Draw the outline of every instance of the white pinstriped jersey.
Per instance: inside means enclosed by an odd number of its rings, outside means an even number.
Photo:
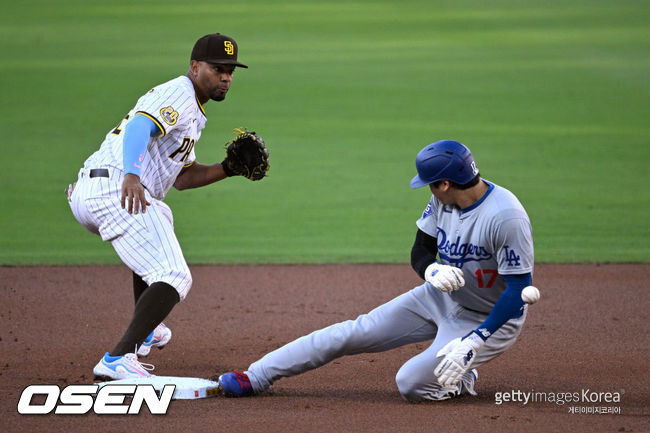
[[[534,257],[532,230],[528,215],[517,198],[507,189],[483,180],[489,185],[488,191],[478,202],[466,209],[443,205],[434,195],[417,223],[419,229],[437,239],[438,253],[441,263],[462,268],[466,283],[464,287],[450,294],[453,300],[465,307],[478,311],[489,313],[505,289],[505,281],[502,275],[533,273]]]
[[[140,162],[141,170],[140,180],[153,197],[162,200],[172,186],[183,167],[192,164],[195,160],[194,144],[198,141],[207,120],[204,111],[197,98],[191,80],[185,76],[180,76],[152,89],[138,100],[135,106],[115,129],[111,130],[107,135],[99,150],[89,157],[84,164],[84,168],[112,167],[123,171],[123,146],[124,128],[129,120],[139,113],[143,114],[152,119],[164,133],[151,139]]]

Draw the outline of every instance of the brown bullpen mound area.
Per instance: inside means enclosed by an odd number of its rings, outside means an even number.
[[[347,357],[304,375],[278,381],[269,395],[240,399],[215,398],[172,402],[167,415],[151,415],[145,405],[138,416],[82,415],[18,415],[16,406],[23,389],[30,384],[66,384],[92,383],[92,366],[117,342],[132,313],[131,274],[125,267],[0,267],[0,286],[4,305],[0,312],[0,383],[2,394],[2,431],[55,431],[248,432],[561,432],[650,432],[650,385],[645,364],[649,355],[648,321],[650,265],[537,265],[533,283],[542,290],[541,302],[530,307],[529,318],[517,343],[504,355],[481,368],[476,397],[467,397],[439,403],[409,404],[401,399],[393,379],[401,364],[426,346],[415,344],[385,353]],[[236,368],[243,369],[265,353],[297,337],[330,324],[355,317],[420,283],[408,265],[320,265],[316,266],[193,266],[194,286],[185,302],[176,307],[166,322],[175,334],[167,349],[153,352],[146,360],[154,364],[158,375],[207,377]],[[498,396],[506,394],[521,400],[526,392],[538,401],[497,403]],[[579,397],[580,402],[558,403],[568,394]],[[606,402],[604,393],[620,397],[620,402]]]

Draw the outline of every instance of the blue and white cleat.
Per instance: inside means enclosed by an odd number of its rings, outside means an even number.
[[[159,349],[163,349],[168,342],[170,341],[172,334],[171,330],[166,326],[162,323],[160,323],[145,340],[142,344],[138,349],[137,354],[140,357],[144,357],[148,356],[152,347],[156,347]]]
[[[243,397],[255,394],[247,374],[236,371],[232,372],[226,373],[220,376],[218,381],[222,393],[227,397]]]
[[[129,353],[122,356],[111,356],[107,351],[98,364],[94,367],[93,371],[96,380],[109,380],[132,379],[139,379],[153,376],[148,372],[154,369],[154,365],[139,363],[136,353]]]

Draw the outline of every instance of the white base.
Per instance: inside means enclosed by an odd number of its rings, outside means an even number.
[[[152,376],[147,378],[125,379],[98,383],[100,388],[108,384],[135,385],[139,385],[143,384],[152,385],[157,391],[161,392],[165,385],[176,385],[172,399],[195,399],[218,396],[218,382],[202,378],[163,376]]]

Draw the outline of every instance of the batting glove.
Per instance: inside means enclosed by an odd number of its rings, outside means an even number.
[[[465,373],[471,369],[471,366],[478,352],[484,343],[484,340],[474,332],[463,338],[457,338],[451,341],[446,345],[437,353],[437,357],[445,356],[433,372],[438,378],[438,382],[444,386],[453,386],[457,384]]]
[[[464,286],[465,282],[462,270],[455,267],[434,262],[426,268],[424,275],[426,281],[442,292],[449,292],[457,290]]]

